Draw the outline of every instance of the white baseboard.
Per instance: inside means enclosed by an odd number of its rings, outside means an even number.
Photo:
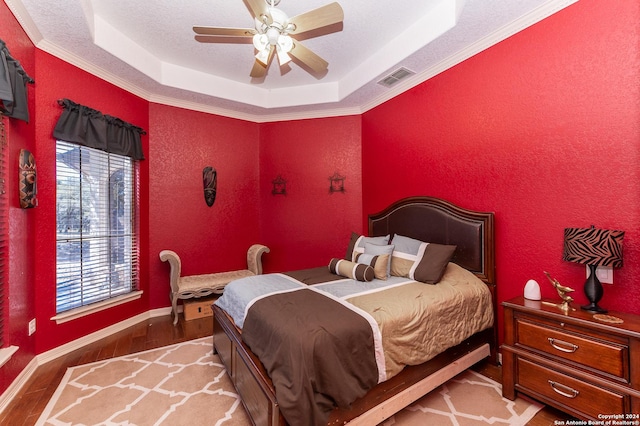
[[[0,413],[5,409],[26,383],[37,369],[38,365],[37,357],[34,357],[24,369],[20,373],[18,376],[0,396]]]
[[[18,376],[0,396],[0,413],[4,410],[34,373],[39,366],[58,358],[84,346],[109,336],[148,319],[167,315],[171,314],[171,307],[165,307],[151,310],[140,314],[65,344],[38,355],[34,357]]]

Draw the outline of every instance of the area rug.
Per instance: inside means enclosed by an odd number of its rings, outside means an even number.
[[[384,422],[384,426],[400,425],[413,426],[435,425],[442,426],[500,425],[521,426],[525,424],[534,417],[536,413],[542,409],[543,405],[526,401],[520,398],[512,401],[502,397],[501,384],[471,370],[466,370],[396,414]]]
[[[37,426],[97,425],[112,426],[137,425],[196,426],[200,425],[245,426],[251,423],[218,357],[212,353],[212,337],[207,337],[161,348],[69,368],[56,391],[37,422]],[[472,371],[466,371],[385,421],[383,426],[402,425],[458,425],[462,426],[484,424],[524,425],[542,407],[523,400],[510,401],[502,398],[500,384]]]

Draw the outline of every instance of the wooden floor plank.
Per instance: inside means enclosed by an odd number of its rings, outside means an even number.
[[[144,321],[115,334],[58,358],[38,367],[32,376],[0,415],[0,425],[30,426],[34,425],[65,374],[67,368],[115,356],[120,356],[212,335],[213,323],[211,317],[184,321],[182,317],[175,327],[170,316],[163,316]],[[546,406],[526,425],[531,426],[545,426],[554,424],[555,420],[569,420],[567,415]],[[472,368],[496,381],[501,382],[501,368],[488,362],[481,362]]]

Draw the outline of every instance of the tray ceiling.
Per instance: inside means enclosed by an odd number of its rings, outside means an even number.
[[[37,47],[150,101],[259,122],[338,115],[359,114],[395,96],[573,3],[578,0],[399,0],[387,3],[358,0],[338,0],[344,11],[344,23],[339,31],[304,40],[303,44],[329,62],[329,71],[322,77],[312,75],[295,63],[280,68],[274,60],[265,78],[257,80],[248,76],[254,61],[254,46],[246,43],[199,43],[194,38],[193,25],[252,28],[255,24],[243,0],[193,0],[186,2],[171,0],[136,1],[124,0],[4,0]],[[332,0],[281,1],[277,7],[291,17],[330,3]],[[389,87],[377,83],[401,67],[415,73]]]

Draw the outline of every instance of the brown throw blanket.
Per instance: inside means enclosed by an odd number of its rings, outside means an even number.
[[[365,395],[367,391],[377,383],[378,374],[374,351],[374,340],[371,327],[367,320],[335,300],[309,289],[302,289],[296,291],[268,296],[254,303],[248,312],[244,324],[242,338],[262,362],[272,380],[281,412],[290,425],[301,426],[307,425],[322,426],[326,425],[330,414],[335,406],[346,408],[356,399]]]

